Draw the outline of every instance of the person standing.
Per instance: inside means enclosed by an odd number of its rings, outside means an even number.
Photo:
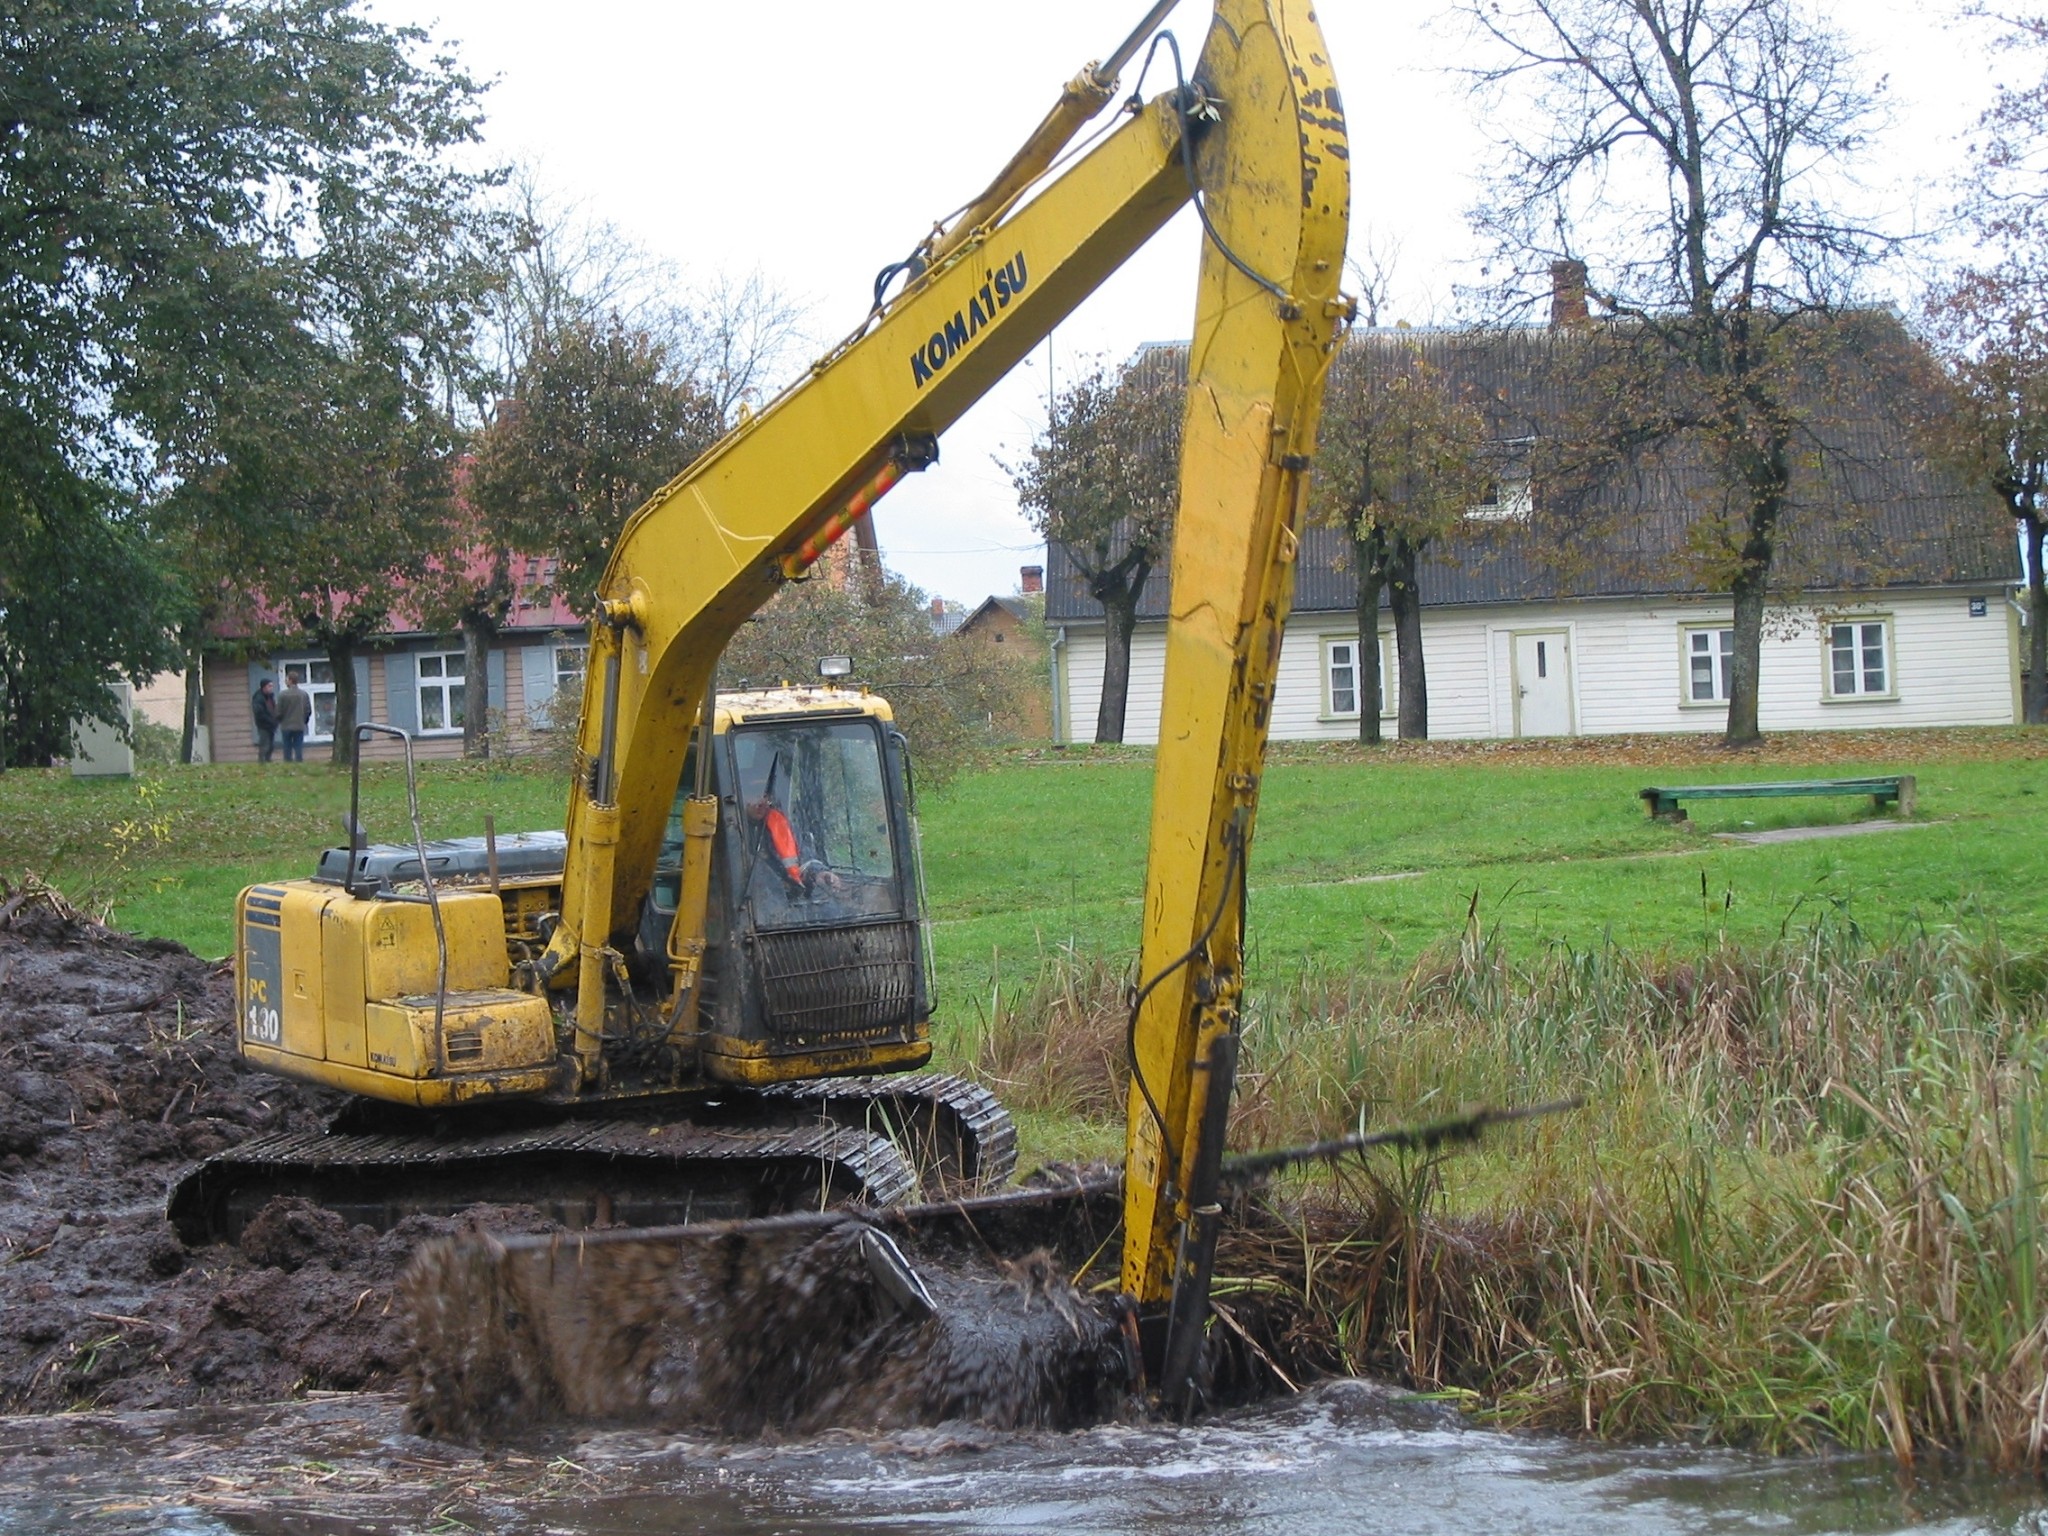
[[[283,740],[284,762],[303,762],[303,743],[312,712],[311,696],[302,688],[302,672],[295,667],[286,671],[286,687],[276,699],[276,721]]]
[[[272,760],[278,726],[277,702],[274,679],[265,677],[252,697],[252,712],[260,763],[268,764]]]

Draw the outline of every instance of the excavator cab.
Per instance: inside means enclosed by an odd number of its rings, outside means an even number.
[[[823,1076],[909,1069],[928,1061],[931,1004],[925,959],[923,904],[907,750],[884,701],[870,695],[827,689],[783,689],[720,695],[711,746],[718,821],[704,921],[704,958],[696,1008],[698,1062],[707,1079],[756,1085]],[[658,973],[669,953],[684,881],[686,807],[697,778],[698,740],[686,765],[636,939],[636,971]]]

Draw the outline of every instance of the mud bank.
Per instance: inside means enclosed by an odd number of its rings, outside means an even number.
[[[308,1389],[358,1389],[396,1383],[405,1343],[393,1292],[417,1243],[470,1224],[419,1217],[381,1235],[299,1202],[274,1202],[234,1245],[187,1249],[161,1216],[167,1185],[193,1162],[263,1131],[317,1128],[339,1100],[244,1067],[234,1049],[232,981],[226,966],[202,961],[174,943],[132,938],[88,920],[48,892],[0,890],[0,1411],[157,1407],[273,1399]],[[505,1212],[498,1223],[511,1231],[534,1228],[532,1213]]]
[[[458,1236],[560,1240],[560,1230],[525,1206],[477,1206],[455,1218],[416,1215],[381,1233],[295,1197],[271,1201],[232,1243],[187,1247],[162,1215],[168,1187],[198,1160],[263,1132],[318,1129],[342,1104],[340,1096],[252,1071],[235,1052],[231,971],[168,942],[136,939],[92,922],[49,891],[0,892],[0,1413],[143,1410],[271,1402],[308,1393],[413,1389],[415,1422],[463,1438],[559,1416],[643,1420],[620,1396],[651,1389],[664,1422],[734,1433],[971,1419],[1003,1427],[1082,1425],[1113,1415],[1128,1374],[1116,1321],[1072,1292],[1065,1275],[1103,1242],[1092,1226],[1059,1254],[981,1272],[957,1243],[926,1255],[941,1317],[920,1324],[880,1300],[853,1227],[799,1243],[722,1244],[715,1263],[624,1247],[625,1266],[577,1266],[587,1285],[605,1280],[602,1296],[572,1295],[571,1316],[553,1319],[572,1392],[520,1382],[407,1376],[415,1335],[462,1337],[461,1354],[528,1339],[542,1309],[528,1296],[515,1308],[472,1308],[429,1266],[401,1288],[416,1253],[446,1252]],[[1031,1256],[1036,1234],[1018,1234],[1005,1247]]]

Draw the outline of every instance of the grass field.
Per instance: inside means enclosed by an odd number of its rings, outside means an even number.
[[[1253,980],[1284,980],[1311,957],[1325,967],[1389,970],[1462,932],[1471,903],[1511,956],[1532,955],[1555,943],[1677,950],[1768,940],[1816,906],[1840,909],[1874,930],[1961,920],[2047,936],[2048,743],[2016,731],[1778,738],[1764,755],[1728,756],[1693,739],[1590,741],[1545,746],[1442,744],[1367,752],[1354,747],[1278,747],[1267,776],[1251,867]],[[973,1026],[985,1017],[997,987],[1026,986],[1050,953],[1127,957],[1135,951],[1150,796],[1150,755],[1137,749],[1016,750],[927,794],[920,809],[942,1005],[951,1024]],[[319,848],[340,840],[348,778],[319,765],[276,766],[166,769],[128,783],[19,771],[0,775],[0,875],[39,874],[138,932],[175,938],[205,955],[226,952],[233,892],[250,881],[309,871]],[[1905,771],[1919,779],[1915,830],[1762,846],[1731,845],[1714,833],[1869,818],[1868,803],[1844,798],[1707,802],[1686,825],[1651,824],[1635,795],[1644,784]],[[558,775],[516,765],[426,764],[420,797],[427,836],[480,832],[489,813],[501,832],[560,825],[565,791]],[[365,773],[365,822],[379,839],[407,837],[402,779],[390,768]]]
[[[1471,901],[1511,955],[1530,956],[1555,943],[1680,950],[1773,938],[1803,910],[1840,907],[1872,929],[1963,919],[2048,936],[2048,882],[2039,877],[2048,831],[2048,746],[2011,732],[1858,738],[1854,757],[1826,738],[1780,741],[1763,761],[1703,750],[1694,742],[1585,744],[1547,750],[1491,753],[1454,744],[1369,754],[1356,749],[1278,749],[1266,779],[1251,867],[1252,978],[1281,981],[1311,958],[1324,967],[1373,971],[1398,967],[1462,932]],[[944,997],[971,1014],[986,1010],[996,979],[1013,988],[1036,973],[1040,956],[1068,946],[1086,955],[1126,955],[1135,948],[1150,793],[1149,756],[1083,750],[1015,755],[996,770],[963,777],[926,803],[925,847]],[[1909,831],[1760,846],[1729,844],[1714,833],[1869,819],[1868,801],[1826,798],[1706,802],[1686,825],[1651,824],[1635,794],[1645,784],[1846,775],[1910,771],[1918,777],[1920,825]]]

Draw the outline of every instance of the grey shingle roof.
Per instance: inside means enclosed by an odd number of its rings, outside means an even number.
[[[1926,399],[1926,355],[1890,312],[1860,311],[1827,322],[1844,340],[1806,412],[1812,435],[1800,445],[1775,565],[1788,583],[1810,592],[1873,590],[2016,580],[2021,572],[2009,520],[1988,493],[1974,491],[1922,452],[1913,425]],[[1715,477],[1696,449],[1678,444],[1591,479],[1572,507],[1545,482],[1542,451],[1536,454],[1534,520],[1473,526],[1454,546],[1428,550],[1418,573],[1423,602],[1431,606],[1482,605],[1576,597],[1671,596],[1705,592],[1682,556],[1691,507],[1718,493]],[[1554,425],[1570,411],[1568,371],[1556,366],[1560,348],[1601,344],[1599,335],[1528,329],[1505,332],[1381,331],[1355,334],[1348,346],[1415,348],[1488,417],[1488,431],[1502,444],[1555,441]],[[1337,529],[1306,528],[1296,575],[1295,608],[1304,611],[1347,611],[1356,603],[1347,539]],[[1067,550],[1056,543],[1048,549],[1047,618],[1055,622],[1100,618]],[[1597,544],[1562,559],[1560,530],[1574,518],[1600,530]],[[1168,585],[1163,567],[1147,581],[1140,617],[1164,617]]]

